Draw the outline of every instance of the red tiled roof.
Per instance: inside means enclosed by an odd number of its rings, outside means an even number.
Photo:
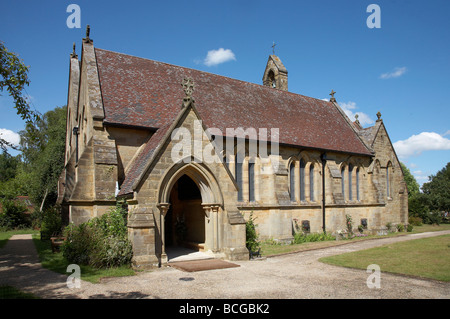
[[[371,151],[365,146],[339,110],[330,102],[272,88],[229,78],[209,73],[96,48],[95,50],[105,114],[105,122],[117,124],[154,128],[170,125],[181,109],[182,100],[185,95],[181,83],[184,78],[192,78],[196,84],[193,94],[196,107],[206,128],[219,128],[226,135],[226,128],[265,128],[270,132],[271,128],[279,128],[279,143],[296,146],[365,155],[372,155]]]

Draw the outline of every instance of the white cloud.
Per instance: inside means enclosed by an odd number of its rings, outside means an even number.
[[[208,51],[207,55],[203,63],[207,66],[212,66],[216,65],[233,60],[236,60],[235,55],[230,49],[225,49],[221,48],[217,50],[212,50]]]
[[[14,144],[12,145],[18,146],[20,142],[20,135],[10,130],[2,128],[0,128],[0,138],[1,138],[8,142]]]
[[[354,112],[354,110],[358,108],[357,107],[355,102],[350,101],[346,103],[340,103],[339,105],[343,110],[348,117],[353,121],[355,120],[355,115],[358,114],[358,119],[360,123],[362,126],[372,124],[375,122],[370,117],[370,116],[362,112]]]
[[[398,156],[405,158],[411,156],[415,156],[420,155],[423,151],[438,150],[450,150],[450,140],[437,133],[433,132],[423,132],[417,135],[413,135],[407,139],[398,141],[393,144],[394,147]]]
[[[396,67],[392,72],[384,73],[380,75],[380,78],[383,79],[396,78],[402,76],[407,70],[407,68],[405,67]]]

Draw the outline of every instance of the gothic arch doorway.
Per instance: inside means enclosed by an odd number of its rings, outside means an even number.
[[[173,246],[178,246],[185,247],[200,251],[204,250],[205,236],[205,214],[202,205],[202,197],[199,189],[193,180],[188,176],[183,174],[176,182],[172,188],[169,202],[170,206],[165,217],[165,242],[166,248]]]
[[[166,245],[186,245],[196,249],[214,253],[219,252],[221,247],[221,235],[219,225],[223,218],[221,212],[223,205],[223,197],[215,176],[211,172],[204,164],[196,162],[192,159],[183,159],[169,169],[160,183],[158,196],[160,215],[161,263],[167,263]],[[183,218],[186,228],[183,238]]]

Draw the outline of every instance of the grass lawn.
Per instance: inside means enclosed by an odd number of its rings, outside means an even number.
[[[450,281],[450,235],[444,235],[430,238],[418,239],[391,244],[384,246],[340,255],[321,258],[319,261],[330,264],[347,267],[363,269],[367,269],[368,264],[379,264],[381,272],[386,272],[403,274],[438,280],[445,281]]]
[[[47,269],[63,274],[70,275],[67,271],[67,267],[70,263],[63,257],[62,253],[52,253],[50,241],[41,241],[39,234],[33,235],[33,240],[37,249],[42,266]],[[118,277],[135,275],[134,270],[129,266],[116,267],[107,269],[98,269],[88,266],[80,265],[81,275],[81,279],[87,281],[94,283],[98,283],[102,277]]]
[[[0,299],[40,299],[32,294],[23,292],[13,287],[9,286],[0,286]]]
[[[430,225],[414,226],[413,231],[411,232],[394,232],[387,235],[381,236],[375,235],[364,237],[356,237],[349,240],[313,242],[298,244],[274,244],[270,242],[261,242],[261,254],[266,257],[271,256],[288,253],[297,252],[313,249],[322,248],[344,244],[356,241],[378,238],[384,238],[394,236],[398,236],[410,234],[427,232],[434,231],[450,230],[450,224],[442,224],[438,226],[436,225]]]

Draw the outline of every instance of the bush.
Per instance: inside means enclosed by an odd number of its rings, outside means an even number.
[[[10,199],[2,199],[1,203],[3,211],[0,215],[0,227],[8,229],[25,228],[31,227],[30,221],[28,217],[25,213],[27,211],[27,207],[23,203]]]
[[[392,223],[390,222],[389,221],[386,225],[387,230],[388,232],[392,231]]]
[[[127,212],[119,205],[100,217],[94,218],[89,221],[78,226],[70,225],[65,229],[65,233],[66,239],[62,247],[63,255],[69,262],[79,264],[89,265],[98,268],[109,268],[131,263],[132,253],[132,245],[128,239],[126,221]]]
[[[404,227],[403,224],[397,224],[396,227],[398,232],[403,232],[404,231]]]
[[[351,216],[347,214],[346,217],[346,225],[348,234],[351,235],[353,234],[353,225],[352,218]]]
[[[422,226],[422,218],[413,216],[411,216],[408,221],[410,225],[417,226]]]
[[[41,238],[43,239],[47,239],[55,235],[61,235],[62,229],[62,224],[61,215],[57,208],[53,207],[48,209],[44,211],[42,215],[41,228]]]
[[[363,225],[359,225],[358,227],[358,231],[361,233],[363,233],[364,229],[364,226]]]
[[[330,240],[335,240],[335,237],[329,234],[325,233],[318,233],[308,234],[300,233],[296,233],[294,236],[293,244],[299,244],[309,242],[325,241]]]
[[[442,222],[442,214],[439,212],[429,212],[426,217],[426,219],[425,223],[433,225],[433,224],[438,225],[440,225]]]
[[[413,225],[409,224],[407,226],[407,232],[412,232],[413,228]]]
[[[246,223],[246,246],[248,250],[253,251],[257,251],[260,247],[260,243],[258,239],[258,235],[256,231],[256,227],[255,220],[253,217],[253,212],[251,212],[250,215],[249,219]]]

